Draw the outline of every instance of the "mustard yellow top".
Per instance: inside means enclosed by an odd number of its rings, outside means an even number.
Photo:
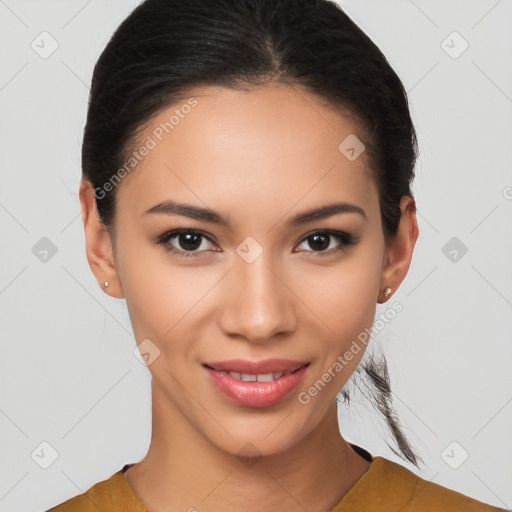
[[[360,447],[351,445],[358,453],[367,454],[371,463],[368,470],[330,512],[438,512],[442,511],[457,512],[497,512],[506,510],[491,506],[435,483],[422,479],[406,468],[394,462],[379,456],[373,457]],[[122,473],[129,466],[128,464],[109,478],[96,484],[83,494],[74,497],[51,509],[46,512],[149,512],[138,498]]]

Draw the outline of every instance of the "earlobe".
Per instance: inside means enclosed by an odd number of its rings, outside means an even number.
[[[119,279],[110,235],[107,229],[101,222],[98,215],[94,193],[94,189],[90,181],[82,178],[80,184],[80,190],[79,194],[81,207],[82,221],[84,228],[86,251],[87,258],[90,267],[101,287],[108,295],[118,298],[123,298],[124,294]]]
[[[396,291],[405,277],[409,269],[415,244],[419,233],[416,216],[416,207],[414,198],[408,195],[402,197],[400,203],[401,216],[398,229],[394,238],[390,241],[389,246],[386,252],[381,277],[381,290],[392,289],[392,291]],[[382,292],[379,292],[378,302],[382,303],[386,301],[388,297],[383,300],[380,299]]]
[[[379,290],[379,294],[377,298],[377,302],[382,304],[383,303],[387,302],[393,291],[392,288],[388,287],[383,290]]]

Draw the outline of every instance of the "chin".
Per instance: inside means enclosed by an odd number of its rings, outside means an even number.
[[[307,437],[314,425],[308,431],[308,422],[306,418],[301,419],[283,408],[283,414],[277,416],[253,411],[252,418],[245,417],[230,421],[226,415],[221,425],[212,432],[212,427],[215,422],[210,422],[204,429],[200,429],[209,444],[216,446],[221,450],[232,456],[237,456],[244,462],[245,458],[256,459],[281,454],[291,449],[303,439]]]

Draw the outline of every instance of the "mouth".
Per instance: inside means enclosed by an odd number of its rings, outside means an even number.
[[[311,362],[272,359],[259,362],[255,362],[244,360],[236,360],[202,363],[216,389],[232,402],[245,407],[265,407],[275,404],[291,393],[299,384],[306,374]]]
[[[272,359],[259,362],[254,362],[243,360],[236,360],[202,363],[206,368],[228,375],[235,379],[245,382],[270,382],[295,373],[303,367],[308,366],[311,362],[303,362],[290,360],[276,359]]]

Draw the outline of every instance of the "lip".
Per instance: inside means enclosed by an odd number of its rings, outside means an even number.
[[[293,391],[303,379],[309,368],[311,362],[304,362],[279,359],[272,359],[256,362],[238,359],[228,361],[203,363],[203,367],[207,372],[212,383],[222,394],[232,402],[245,407],[266,407],[278,403]],[[242,381],[221,371],[230,371],[251,374],[259,374],[285,372],[291,372],[277,379],[267,382],[249,381]]]

